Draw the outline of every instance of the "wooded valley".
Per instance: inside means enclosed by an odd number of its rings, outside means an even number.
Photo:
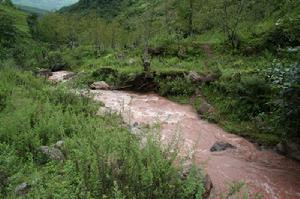
[[[16,6],[9,0],[0,0],[0,198],[26,197],[30,198],[209,198],[206,171],[194,160],[187,173],[178,146],[164,147],[154,127],[146,124],[147,142],[141,149],[141,139],[131,133],[132,127],[122,120],[122,114],[111,114],[99,115],[99,107],[106,107],[103,102],[96,101],[85,95],[74,92],[88,89],[96,82],[106,83],[109,89],[142,94],[154,93],[184,107],[189,105],[201,119],[217,125],[225,131],[239,136],[254,144],[257,149],[283,155],[297,165],[300,157],[300,0],[88,0],[82,0],[53,12]],[[240,193],[243,182],[231,182],[222,194],[211,198],[274,198],[264,193],[253,193],[252,188],[242,197]],[[71,71],[74,77],[63,83],[51,83],[47,78],[57,71]],[[290,198],[297,198],[300,188],[298,183]],[[293,177],[300,179],[299,164]],[[278,198],[289,198],[278,190]],[[57,151],[54,159],[49,153]],[[21,184],[26,189],[18,189]],[[44,153],[46,145],[48,153]]]

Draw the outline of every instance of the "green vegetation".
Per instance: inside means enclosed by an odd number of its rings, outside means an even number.
[[[137,1],[124,0],[111,2],[101,1],[81,1],[56,13],[51,13],[41,18],[23,16],[12,7],[4,6],[5,11],[15,22],[15,27],[27,34],[31,32],[31,38],[21,39],[25,36],[10,37],[10,45],[5,53],[10,52],[10,57],[15,58],[17,64],[25,68],[49,68],[54,71],[63,68],[80,72],[84,71],[74,85],[79,86],[87,86],[95,80],[104,80],[118,88],[136,88],[128,83],[133,84],[136,77],[143,73],[141,56],[146,51],[151,57],[151,73],[150,78],[154,85],[150,89],[170,98],[183,102],[190,102],[189,98],[194,95],[195,91],[200,90],[217,111],[212,115],[206,115],[209,120],[219,123],[231,132],[245,136],[256,142],[266,145],[274,145],[282,140],[293,139],[299,134],[293,119],[293,125],[288,122],[283,122],[295,117],[288,116],[289,111],[283,104],[291,102],[279,102],[283,97],[284,88],[279,88],[270,79],[267,73],[273,71],[274,78],[280,79],[282,74],[273,70],[294,71],[290,68],[298,64],[300,37],[299,2],[295,0],[287,2],[278,1],[274,2],[266,1],[242,1],[236,0],[210,1],[204,5],[202,1],[174,1],[176,0],[146,2],[141,0]],[[217,73],[220,79],[212,83],[202,84],[186,81],[186,76],[190,71],[195,71],[202,75],[213,74]],[[94,75],[100,68],[111,68],[115,70],[114,75],[108,74]],[[20,38],[25,45],[12,46],[16,38]],[[297,102],[297,89],[294,90],[291,101]],[[286,78],[284,83],[296,85]],[[14,24],[9,21],[8,25]]]
[[[41,9],[33,7],[21,5],[16,5],[16,7],[17,7],[21,10],[23,11],[31,14],[35,14],[40,16],[45,14],[49,12],[46,10]]]
[[[201,183],[202,175],[196,168],[192,170],[186,179],[181,178],[181,166],[175,167],[174,161],[178,159],[174,152],[163,151],[159,148],[157,140],[149,134],[148,142],[142,149],[139,143],[139,139],[131,134],[128,129],[123,126],[119,117],[113,115],[104,117],[96,115],[99,105],[88,99],[75,96],[67,91],[65,87],[55,88],[44,80],[35,78],[28,72],[21,72],[9,63],[4,63],[0,72],[1,85],[0,90],[0,152],[1,159],[0,164],[0,197],[15,198],[14,187],[25,181],[31,185],[31,189],[27,196],[29,199],[38,197],[45,198],[53,197],[62,198],[175,198],[190,198],[195,196],[200,197],[204,190]],[[62,162],[46,159],[39,155],[39,147],[45,145],[51,146],[60,140],[64,140],[63,153],[66,159]]]
[[[54,71],[66,69],[78,72],[77,78],[66,85],[72,87],[86,87],[95,81],[104,81],[116,88],[143,91],[153,91],[181,103],[192,103],[198,111],[204,99],[214,107],[214,111],[203,115],[205,118],[220,125],[230,132],[238,134],[262,145],[271,146],[291,140],[300,144],[300,102],[300,73],[299,69],[300,45],[300,4],[298,0],[281,1],[257,0],[242,1],[236,0],[183,1],[179,0],[149,1],[116,0],[112,1],[97,0],[83,0],[56,13],[48,13],[40,17],[23,12],[12,5],[10,1],[0,1],[0,157],[0,197],[15,198],[14,187],[25,181],[32,185],[28,198],[42,197],[69,198],[201,198],[203,190],[201,173],[195,167],[187,179],[183,179],[177,174],[183,171],[180,165],[174,166],[176,154],[161,150],[156,140],[150,136],[146,147],[140,149],[138,138],[130,134],[117,116],[95,116],[99,105],[85,98],[75,96],[67,92],[65,87],[55,88],[48,83],[32,76],[29,72],[44,68]],[[39,147],[43,145],[51,146],[61,139],[65,141],[63,152],[66,158],[64,162],[46,160],[39,155]],[[188,77],[192,70],[202,78],[210,75],[217,77],[210,81],[195,81]],[[142,70],[148,66],[150,71]]]

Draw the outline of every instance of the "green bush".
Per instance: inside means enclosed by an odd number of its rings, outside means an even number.
[[[0,10],[0,61],[8,58],[11,57],[12,51],[11,53],[11,49],[15,46],[17,40],[18,34],[17,28],[16,28],[14,19],[10,16],[6,14]]]
[[[253,77],[247,76],[249,77],[243,77],[239,83],[236,86],[235,94],[238,100],[237,105],[239,107],[237,110],[239,117],[246,120],[255,117],[259,114],[265,112],[269,112],[270,109],[267,103],[268,103],[270,92],[270,88],[266,81],[262,78],[257,76],[251,76]]]
[[[187,80],[186,78],[178,77],[173,77],[161,78],[157,77],[155,80],[159,87],[158,90],[159,94],[163,96],[191,96],[194,94],[196,87],[195,89],[195,85],[193,85],[191,81]]]
[[[285,64],[275,61],[270,68],[265,70],[266,77],[269,81],[272,86],[274,94],[273,101],[274,106],[277,108],[276,112],[277,116],[275,121],[279,130],[285,132],[285,137],[295,137],[300,138],[299,126],[300,122],[299,118],[300,112],[300,67],[299,63]]]
[[[57,71],[65,69],[69,67],[69,63],[65,60],[61,53],[62,52],[53,51],[51,52],[49,52],[47,57],[46,60],[49,69],[51,69],[53,71]]]
[[[282,48],[299,46],[300,44],[300,16],[296,14],[296,16],[287,17],[279,19],[276,23],[274,27],[263,36],[264,42],[263,46],[266,48],[270,49],[271,48],[275,49]]]

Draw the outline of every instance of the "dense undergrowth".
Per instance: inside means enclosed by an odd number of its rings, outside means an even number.
[[[34,77],[28,72],[21,71],[6,63],[0,70],[0,141],[0,198],[15,198],[15,187],[21,183],[26,182],[31,186],[30,191],[25,198],[156,198],[201,198],[203,191],[201,171],[193,168],[187,178],[181,178],[182,169],[180,165],[175,166],[175,160],[179,160],[175,153],[161,149],[157,140],[150,136],[145,147],[141,148],[138,138],[131,134],[127,128],[122,125],[121,119],[116,115],[100,116],[95,115],[100,105],[84,97],[76,96],[70,93],[63,87],[54,88],[45,80]],[[64,140],[64,145],[62,150],[65,157],[65,161],[56,161],[42,158],[39,154],[39,147],[45,145],[51,146],[60,140]]]

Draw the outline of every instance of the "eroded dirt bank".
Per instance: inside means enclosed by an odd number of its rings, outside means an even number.
[[[204,167],[206,171],[210,176],[214,185],[214,195],[215,197],[226,191],[230,182],[237,181],[244,181],[247,185],[253,195],[259,192],[263,194],[266,199],[295,199],[300,198],[300,164],[275,153],[271,151],[259,150],[254,145],[243,138],[227,133],[216,125],[201,120],[191,106],[182,105],[172,102],[153,93],[147,94],[138,94],[122,91],[97,91],[89,91],[93,96],[94,100],[100,101],[104,103],[107,109],[121,114],[125,122],[131,125],[136,124],[141,125],[150,125],[159,123],[161,127],[161,134],[164,141],[172,140],[178,134],[183,141],[182,151],[187,154],[194,153],[195,157],[195,161],[199,166]],[[210,149],[217,141],[224,141],[229,143],[236,147],[236,149],[231,149],[221,152],[211,152]]]

